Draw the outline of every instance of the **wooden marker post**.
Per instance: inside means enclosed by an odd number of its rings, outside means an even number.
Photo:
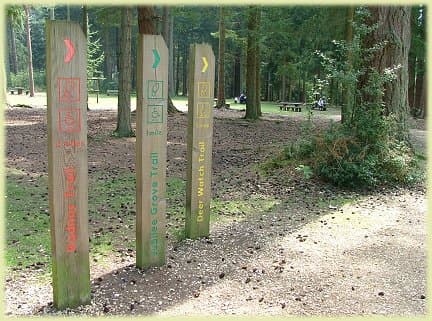
[[[187,159],[186,211],[186,235],[190,238],[196,238],[209,235],[211,191],[212,155],[213,113],[214,91],[214,64],[215,58],[210,45],[202,44],[193,44],[190,48],[189,66],[188,103]]]
[[[47,21],[46,35],[47,75],[48,165],[50,217],[51,219],[51,238],[53,273],[53,285],[54,305],[59,309],[73,307],[90,302],[89,242],[88,229],[88,203],[87,150],[87,117],[86,113],[87,81],[86,69],[87,65],[87,41],[78,23],[59,21]]]
[[[137,79],[137,109],[136,122],[137,126],[136,149],[137,190],[136,199],[136,245],[137,249],[136,260],[136,266],[140,268],[163,265],[165,261],[165,221],[166,201],[165,197],[166,187],[167,102],[168,92],[168,49],[161,35],[144,35],[140,34],[138,42]]]

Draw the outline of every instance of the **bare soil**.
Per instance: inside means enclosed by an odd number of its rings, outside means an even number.
[[[211,236],[198,240],[168,241],[167,263],[162,267],[141,271],[134,266],[134,254],[110,256],[106,264],[91,261],[92,304],[62,311],[55,310],[52,304],[51,280],[41,279],[37,269],[7,270],[5,289],[6,315],[306,315],[390,315],[413,316],[426,314],[426,191],[424,185],[357,192],[336,189],[316,180],[306,180],[293,168],[282,169],[269,176],[261,175],[256,166],[278,153],[283,145],[298,139],[303,118],[289,113],[289,117],[266,115],[258,122],[249,122],[242,119],[243,112],[228,110],[215,110],[213,150],[213,197],[222,200],[247,200],[256,195],[265,195],[278,199],[278,205],[270,211],[259,213],[241,213],[227,221],[211,222]],[[6,143],[6,166],[24,171],[30,177],[47,175],[47,124],[45,107],[35,108],[8,107],[5,111]],[[89,175],[96,171],[105,171],[109,176],[125,171],[135,172],[135,138],[115,138],[110,135],[115,128],[116,114],[114,110],[91,110],[88,114],[88,153]],[[168,177],[186,178],[186,113],[177,113],[168,117]],[[425,149],[425,123],[416,120],[413,124],[414,144]],[[327,126],[330,120],[324,117],[316,117],[317,128]],[[337,201],[342,198],[355,200],[344,205]],[[90,225],[91,232],[98,227]]]

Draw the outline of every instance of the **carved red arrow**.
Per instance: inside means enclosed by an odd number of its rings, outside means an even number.
[[[65,63],[69,63],[72,59],[75,53],[75,49],[73,44],[71,40],[68,38],[67,38],[63,40],[68,50],[65,56],[64,61]]]

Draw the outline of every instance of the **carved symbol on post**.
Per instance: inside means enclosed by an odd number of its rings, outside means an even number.
[[[80,78],[58,78],[58,99],[60,103],[76,103],[80,102]]]
[[[72,42],[69,38],[63,39],[68,51],[67,52],[65,57],[64,60],[65,63],[69,63],[72,59],[75,54],[75,50],[74,46]]]
[[[198,97],[201,98],[210,98],[210,83],[208,82],[198,82]]]
[[[204,102],[202,103],[197,103],[198,116],[197,117],[201,119],[209,118],[210,116],[210,112],[211,110],[210,105],[208,102]]]
[[[152,50],[154,58],[154,62],[152,66],[153,69],[156,69],[160,62],[160,56],[157,50],[158,49],[154,49]]]
[[[147,95],[148,99],[163,99],[163,81],[152,80],[148,80],[147,83]]]
[[[203,67],[201,71],[202,73],[206,72],[206,71],[208,67],[208,63],[206,57],[202,57],[203,65]]]
[[[76,108],[70,107],[68,108],[59,108],[58,111],[58,128],[59,132],[70,133],[76,133],[81,131],[81,112],[79,108]]]
[[[154,123],[163,123],[163,105],[149,105],[147,111],[147,123],[151,124]]]

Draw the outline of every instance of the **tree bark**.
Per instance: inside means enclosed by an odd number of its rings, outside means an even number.
[[[154,10],[152,6],[139,6],[138,8],[137,6],[138,16],[138,25],[139,33],[142,34],[156,34],[156,31],[154,23],[155,17]]]
[[[346,15],[345,38],[348,46],[347,57],[347,72],[348,74],[352,72],[352,65],[353,61],[352,50],[350,47],[352,45],[353,37],[353,27],[354,13],[355,9],[354,6],[349,6],[346,10]],[[344,123],[351,120],[352,116],[353,107],[354,99],[353,100],[354,91],[353,84],[347,83],[344,89],[343,102],[341,112],[341,122]]]
[[[280,100],[283,101],[287,100],[286,99],[286,77],[283,73],[282,77],[282,81],[281,96]]]
[[[16,47],[16,36],[14,27],[12,21],[11,23],[11,18],[8,18],[8,19],[10,23],[9,25],[10,29],[10,61],[11,71],[15,74],[17,74],[18,70],[18,63]]]
[[[216,107],[219,108],[225,107],[226,103],[225,98],[225,44],[225,26],[224,19],[225,21],[224,12],[224,7],[220,5],[219,14],[219,48],[218,71],[218,83],[217,102]]]
[[[408,70],[409,74],[408,85],[408,99],[410,110],[410,112],[414,117],[416,108],[415,107],[415,97],[416,75],[416,62],[417,58],[415,53],[414,46],[411,45],[409,53],[408,62]],[[413,13],[411,16],[411,43],[413,43],[413,39],[415,34],[413,31],[415,27],[416,23],[416,17]]]
[[[240,95],[241,88],[241,66],[240,62],[241,50],[240,48],[239,51],[237,53],[234,58],[234,83],[233,87],[234,89],[233,96],[235,97]]]
[[[182,60],[182,96],[187,96],[187,72],[188,74],[187,65],[188,49],[186,44],[184,44],[184,48]]]
[[[408,55],[411,39],[411,27],[410,22],[411,8],[406,6],[381,6],[379,7],[369,7],[370,15],[368,23],[370,25],[377,23],[377,28],[370,36],[365,39],[366,48],[370,48],[377,43],[386,42],[382,49],[375,52],[369,65],[382,74],[385,69],[400,66],[396,73],[396,79],[390,82],[385,85],[383,97],[369,97],[365,96],[366,100],[371,99],[378,103],[381,98],[385,106],[384,111],[385,115],[393,114],[396,118],[400,135],[406,138],[408,133],[407,120],[409,112],[408,95]]]
[[[25,13],[26,19],[26,36],[28,52],[28,63],[29,83],[29,87],[30,97],[34,97],[34,84],[33,67],[32,48],[31,41],[31,37],[30,16],[30,11],[29,6],[25,5],[24,6]]]
[[[422,92],[420,98],[420,112],[418,116],[420,118],[425,119],[427,114],[427,94],[426,96],[427,88],[427,79],[426,74],[424,78],[423,77],[423,81]]]
[[[173,40],[174,20],[174,16],[170,15],[169,39],[169,76],[168,74],[169,80],[169,93],[170,97],[174,96],[175,95],[174,84],[174,49]]]
[[[133,135],[133,132],[131,124],[131,101],[130,97],[131,91],[131,17],[132,15],[130,7],[125,7],[121,9],[121,23],[119,65],[119,81],[118,102],[117,125],[115,132],[119,137],[129,137]]]
[[[169,22],[170,24],[169,18],[170,14],[169,9],[169,7],[165,6],[163,6],[162,12],[163,10],[162,19],[162,35],[166,43],[167,47],[169,46]]]
[[[256,68],[255,77],[256,93],[255,97],[256,101],[255,102],[258,116],[260,117],[262,116],[261,105],[261,74],[260,51],[260,40],[259,42],[260,36],[261,14],[261,9],[259,6],[255,9],[257,10],[256,17],[257,22],[256,25],[256,51],[255,60],[256,60],[255,64]]]
[[[87,7],[85,4],[82,8],[82,29],[85,37],[87,38],[88,34],[88,12]]]
[[[177,97],[179,95],[180,85],[180,45],[181,44],[177,43],[176,57],[175,70],[175,76],[176,74],[175,81],[175,93]]]
[[[255,5],[248,8],[248,23],[247,50],[246,83],[246,94],[247,98],[245,119],[249,119],[254,120],[259,118],[260,109],[257,103],[259,99],[259,84],[257,84],[257,80],[259,80],[259,70],[257,65],[259,52],[258,51],[258,29],[259,19],[258,15],[260,11]]]
[[[153,7],[151,6],[140,6],[137,8],[138,14],[138,28],[140,34],[156,34],[156,28],[154,22],[156,18]],[[173,103],[171,97],[168,96],[168,104],[167,109],[168,113],[172,113],[179,112]],[[168,37],[168,25],[164,20],[163,27],[163,33]],[[165,42],[167,43],[167,38],[164,37]],[[168,15],[168,12],[165,13]]]
[[[425,62],[421,59],[419,59],[417,63],[417,75],[415,85],[414,104],[414,110],[415,110],[414,114],[418,114],[419,110],[422,110],[422,100],[423,88],[425,87],[424,78]]]

